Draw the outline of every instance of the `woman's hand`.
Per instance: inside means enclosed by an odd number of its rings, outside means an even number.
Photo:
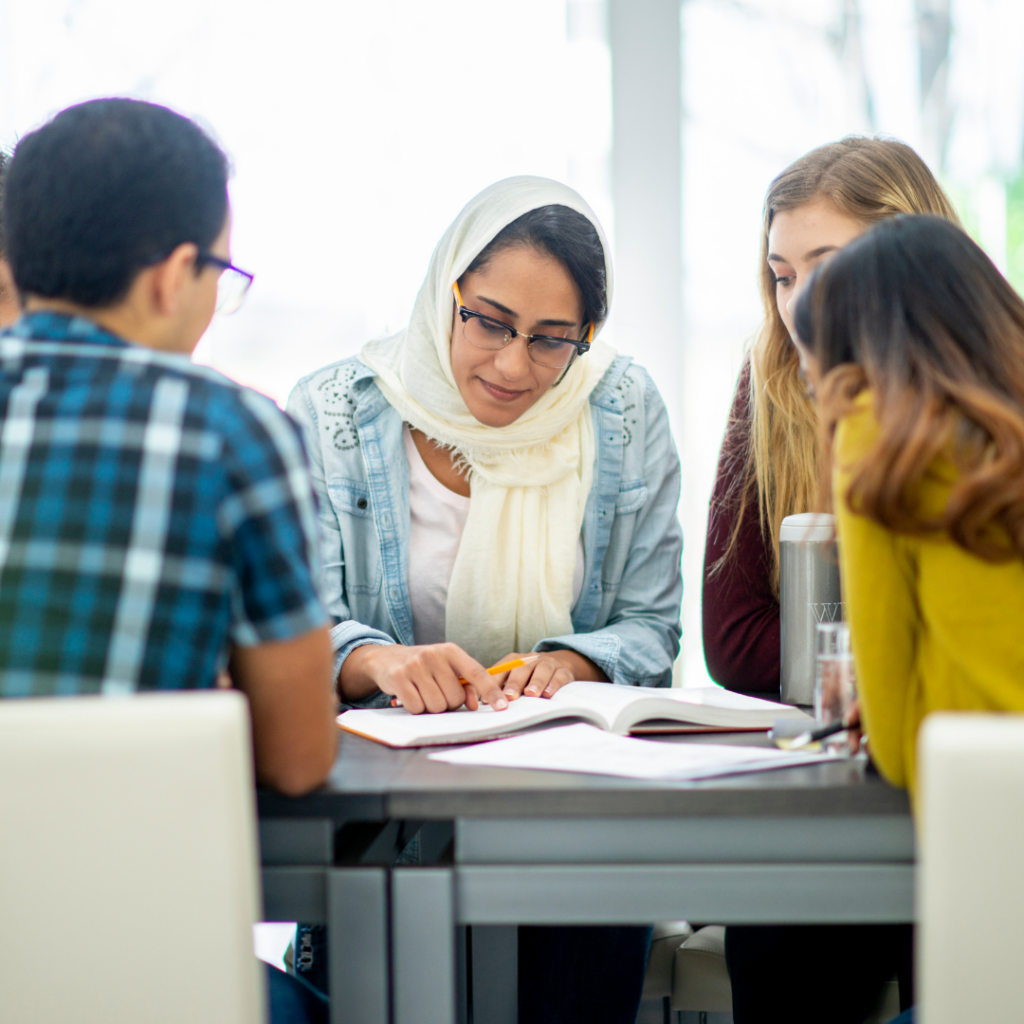
[[[500,677],[489,675],[481,664],[452,642],[432,645],[416,646],[365,644],[355,649],[345,660],[339,678],[339,690],[343,698],[360,699],[377,689],[394,697],[411,713],[438,713],[456,709],[464,705],[475,712],[481,700],[496,710],[507,709],[508,699],[502,694]],[[472,685],[462,685],[460,677]]]
[[[504,679],[495,676],[501,683],[504,694],[511,701],[522,695],[549,698],[565,684],[579,679],[607,681],[605,674],[590,660],[569,649],[542,653],[536,660],[504,674]],[[511,653],[500,660],[499,664],[519,658],[530,658],[531,654]]]

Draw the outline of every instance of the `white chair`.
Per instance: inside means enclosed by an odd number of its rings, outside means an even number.
[[[647,965],[642,996],[643,1000],[654,999],[662,999],[672,996],[673,966],[675,953],[681,944],[693,934],[693,929],[687,921],[672,921],[655,923]]]
[[[1024,884],[1021,869],[1024,846],[1024,716],[1003,714],[944,714],[929,715],[920,731],[918,743],[918,798],[919,854],[917,877],[919,1020],[926,1024],[969,1021],[1016,1021],[1024,1017],[1024,931]],[[963,941],[973,934],[979,941]]]
[[[699,929],[682,943],[674,954],[672,997],[671,1004],[673,1009],[681,1011],[720,1012],[732,1013],[732,993],[730,979],[725,959],[725,927],[710,925]]]
[[[724,945],[724,926],[706,926],[696,931],[684,920],[655,924],[643,992],[643,999],[668,999],[671,1009],[679,1011],[731,1012],[732,1004],[730,980],[725,962]]]
[[[6,1024],[250,1024],[265,1021],[264,977],[253,952],[252,924],[258,919],[260,902],[249,720],[245,700],[234,692],[0,701],[0,1016]]]

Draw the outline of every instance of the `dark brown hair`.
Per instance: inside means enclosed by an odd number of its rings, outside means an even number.
[[[880,224],[845,248],[815,274],[797,304],[795,322],[798,335],[819,362],[822,379],[819,397],[827,453],[835,426],[859,391],[870,388],[879,429],[877,440],[854,468],[844,499],[851,509],[900,534],[946,531],[963,549],[991,562],[1024,556],[1024,303],[980,248],[961,230],[941,217],[903,216]],[[945,509],[938,515],[925,513],[917,501],[918,486],[939,456],[950,458],[958,475]]]
[[[552,204],[529,211],[505,226],[474,259],[463,275],[479,270],[497,254],[515,246],[523,245],[554,258],[564,266],[579,289],[584,309],[584,322],[600,326],[607,317],[608,304],[605,253],[598,231],[587,217],[575,210],[560,204]]]

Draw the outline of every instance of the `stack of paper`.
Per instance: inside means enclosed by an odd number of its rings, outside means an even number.
[[[667,743],[620,736],[586,724],[575,724],[545,729],[505,739],[429,754],[431,759],[453,764],[550,770],[618,776],[642,779],[693,780],[783,768],[838,759],[833,754],[790,752],[766,748],[715,744]]]

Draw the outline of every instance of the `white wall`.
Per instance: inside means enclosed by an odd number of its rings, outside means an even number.
[[[377,0],[373,3],[297,0],[285,6],[265,0],[177,0],[172,8],[130,0],[0,0],[0,144],[7,144],[70,102],[102,94],[130,95],[167,103],[210,127],[233,159],[234,261],[257,275],[248,302],[237,315],[214,323],[197,356],[283,401],[297,377],[326,362],[355,352],[366,339],[397,327],[406,319],[436,241],[464,202],[494,180],[523,172],[550,176],[581,186],[601,217],[611,214],[606,173],[610,115],[607,49],[580,25],[582,39],[568,39],[566,4],[549,0]]]

